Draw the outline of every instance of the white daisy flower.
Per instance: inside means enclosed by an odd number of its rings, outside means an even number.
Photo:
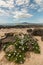
[[[26,59],[24,58],[23,58],[24,60]]]
[[[4,44],[4,49],[6,47]]]
[[[24,62],[20,61],[21,64]]]
[[[20,54],[18,53],[17,53],[18,55]]]
[[[27,48],[29,48],[28,45]]]
[[[33,48],[34,50],[34,45]]]
[[[18,58],[14,59],[17,60],[17,59]]]
[[[22,39],[21,41],[21,45],[23,45],[24,44]]]
[[[15,56],[15,53],[14,54]]]
[[[27,46],[27,43],[26,44]]]
[[[21,55],[18,56],[21,57]]]
[[[16,51],[15,50],[15,52],[16,52]]]
[[[15,44],[16,44],[16,43],[15,42]]]
[[[33,42],[32,44],[34,44]]]
[[[24,47],[21,49],[24,50]]]
[[[21,48],[21,46],[18,47]]]
[[[38,47],[35,48],[38,49]]]
[[[15,55],[18,56],[18,55],[19,54]]]
[[[11,54],[8,54],[8,56],[11,56]]]

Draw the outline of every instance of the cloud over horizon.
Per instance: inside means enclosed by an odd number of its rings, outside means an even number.
[[[28,18],[28,20],[33,17],[35,17],[39,12],[39,14],[43,12],[43,0],[0,0],[0,16],[12,17],[12,21],[13,19],[18,20],[22,18],[23,19],[24,17],[27,21]]]

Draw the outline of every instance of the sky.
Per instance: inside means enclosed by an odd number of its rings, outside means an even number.
[[[21,23],[25,22],[30,23],[43,23],[43,0],[0,0],[0,24],[4,24],[15,23],[13,24],[17,23]]]

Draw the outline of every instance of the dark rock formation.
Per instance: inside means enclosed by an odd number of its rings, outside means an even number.
[[[43,36],[43,29],[34,29],[32,33],[32,35],[37,36]]]
[[[7,42],[14,42],[14,37],[7,37],[3,39],[2,38],[2,42],[3,44]]]
[[[32,29],[28,29],[27,32],[30,33],[32,32]]]
[[[12,36],[15,34],[13,33],[5,33],[6,38],[7,37]]]
[[[43,35],[41,38],[42,42],[43,40]]]
[[[2,43],[0,39],[0,51],[2,48]]]
[[[4,50],[7,52],[13,52],[15,48],[14,49],[14,45],[10,45]]]
[[[2,38],[1,40],[2,44],[9,42],[14,42],[14,33],[5,33],[5,38]]]

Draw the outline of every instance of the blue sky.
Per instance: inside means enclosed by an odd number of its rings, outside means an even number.
[[[26,22],[31,23],[43,23],[43,0],[0,0],[0,24],[15,23],[13,24],[18,23]]]

